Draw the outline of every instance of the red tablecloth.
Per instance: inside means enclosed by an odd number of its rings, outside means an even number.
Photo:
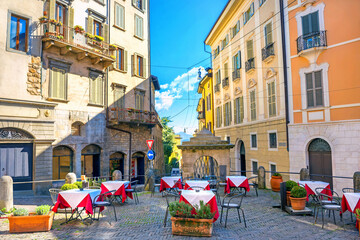
[[[228,177],[227,180],[227,184],[224,190],[224,193],[230,193],[231,189],[231,187],[240,187],[245,188],[248,193],[250,191],[249,182],[248,184],[248,179],[246,179],[239,185],[234,184],[232,180],[231,182],[231,177]]]
[[[114,195],[122,196],[122,202],[126,202],[125,201],[128,195],[132,200],[133,198],[132,192],[126,192],[125,189],[125,184],[123,184],[115,191]],[[101,194],[112,190],[108,189],[105,185],[107,184],[101,184]],[[131,189],[131,185],[132,184],[128,183],[126,189]],[[107,194],[105,195],[111,195],[111,193]]]
[[[196,186],[199,187],[204,187],[205,190],[210,190],[210,186],[208,182],[206,181],[200,181],[203,182],[207,182],[207,183],[206,187],[205,184],[199,184],[195,182],[197,181],[187,181],[185,184],[184,189],[187,190],[194,190],[191,188]]]
[[[352,210],[349,203],[346,197],[346,194],[348,193],[344,193],[343,196],[341,205],[342,207],[342,213],[346,212],[344,211],[350,211],[348,212],[354,213],[356,209],[360,209],[360,198],[357,202],[354,208]],[[359,222],[357,221],[356,221],[356,227],[358,230],[359,226]]]
[[[309,199],[309,195],[316,195],[314,191],[306,184],[304,185],[307,192],[306,201],[310,200]],[[323,193],[327,195],[332,196],[332,191],[331,193],[330,185],[329,185],[320,193]]]
[[[167,189],[168,188],[177,188],[182,189],[182,187],[181,176],[180,178],[179,176],[177,181],[175,184],[174,182],[172,186],[171,187],[171,183],[167,183],[162,177],[160,184],[160,188],[159,191],[161,192]],[[171,181],[175,181],[177,180],[172,180],[173,179],[173,177],[169,177],[169,179],[171,179]],[[164,178],[166,178],[165,176]]]
[[[215,195],[205,204],[209,205],[212,213],[215,213],[213,221],[214,223],[219,217],[219,213],[217,204]],[[179,202],[184,202],[191,205],[187,200],[188,199],[184,198],[181,194]],[[193,208],[192,213],[192,214],[196,214],[195,208]]]

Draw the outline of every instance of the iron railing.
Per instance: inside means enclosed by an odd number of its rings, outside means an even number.
[[[222,87],[224,88],[229,86],[229,79],[230,78],[226,77],[222,80]]]
[[[236,70],[232,72],[232,80],[234,81],[238,79],[240,79],[241,75],[240,73],[240,69],[236,69]]]
[[[252,69],[255,69],[255,59],[253,58],[248,59],[245,63],[245,71],[247,72]]]
[[[297,51],[298,53],[305,50],[317,47],[325,47],[327,46],[327,42],[326,31],[318,31],[320,32],[310,33],[312,34],[303,35],[297,38]]]
[[[263,61],[270,57],[270,56],[274,56],[275,55],[274,50],[274,43],[271,43],[269,44],[263,48],[262,49],[262,59]]]
[[[109,112],[109,121],[112,122],[119,122],[138,123],[148,125],[154,125],[158,123],[159,122],[159,118],[156,112],[151,112],[147,111],[128,108],[124,109],[120,108],[111,108]]]
[[[215,86],[215,92],[220,92],[220,83],[217,83]]]

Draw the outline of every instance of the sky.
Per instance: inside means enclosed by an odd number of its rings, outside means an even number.
[[[209,32],[226,4],[228,0],[151,0],[150,5],[151,73],[158,77],[162,89],[156,93],[156,109],[161,117],[169,116],[172,121],[169,125],[174,128],[175,133],[184,132],[191,134],[198,128],[197,114],[196,109],[200,96],[197,92],[199,77],[199,69],[202,77],[204,77],[206,68],[210,66],[210,54],[204,51],[204,41]],[[210,47],[206,46],[207,51],[210,51]]]

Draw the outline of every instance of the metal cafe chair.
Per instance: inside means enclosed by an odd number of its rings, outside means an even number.
[[[248,177],[249,185],[249,186],[253,187],[255,190],[257,198],[258,196],[258,184],[257,182],[258,176],[254,176],[249,178]],[[250,180],[254,180],[252,181],[250,183]]]
[[[209,180],[210,190],[216,195],[217,203],[219,204],[221,202],[219,192],[219,181],[215,180]]]
[[[221,211],[220,222],[221,224],[222,220],[223,209],[226,208],[226,212],[225,227],[226,229],[227,223],[228,213],[229,209],[237,209],[239,221],[241,223],[240,211],[239,211],[240,209],[242,213],[245,226],[246,228],[246,221],[244,212],[243,208],[241,208],[242,201],[244,196],[245,196],[245,193],[231,193],[224,196],[221,206]]]
[[[131,184],[131,189],[125,189],[125,192],[129,192],[133,193],[135,204],[138,204],[139,203],[138,196],[136,188],[137,186],[138,180],[134,180],[136,181],[133,181],[129,184]]]
[[[322,229],[324,226],[324,210],[328,210],[329,212],[329,217],[331,212],[332,210],[334,221],[335,225],[336,224],[335,215],[335,211],[339,211],[341,220],[344,226],[344,224],[342,216],[342,210],[339,196],[335,191],[328,189],[326,190],[331,191],[332,196],[321,192],[326,188],[316,188],[315,190],[316,194],[315,196],[316,200],[319,204],[319,206],[316,213],[315,222],[315,224],[317,219],[319,210],[321,207],[322,213]]]
[[[343,188],[342,191],[344,193],[359,193],[360,191],[359,189],[351,188]],[[350,212],[351,220],[352,222],[353,220],[353,213]]]
[[[53,204],[52,207],[56,204],[59,192],[63,191],[63,190],[56,188],[50,188],[49,191],[51,199]],[[66,208],[64,209],[58,209],[57,213],[65,213],[66,220],[67,222],[67,212],[68,210],[70,214],[72,211],[72,209],[70,208]],[[55,213],[54,216],[55,218]]]
[[[96,196],[94,199],[93,206],[94,212],[94,216],[93,220],[98,220],[99,220],[100,212],[100,208],[103,207],[108,207],[112,206],[114,211],[115,219],[117,222],[116,210],[114,205],[113,204],[113,194],[114,194],[116,190],[112,190],[112,191],[105,192]],[[98,218],[96,219],[95,214],[96,216],[96,211],[95,213],[96,208],[99,208]],[[111,194],[111,196],[108,196],[108,194]]]
[[[174,192],[164,191],[165,193],[166,201],[167,205],[164,219],[164,227],[166,227],[166,224],[168,216],[169,206],[170,202],[170,198],[174,197],[174,201],[176,201],[177,198],[180,198],[180,195],[179,194]]]

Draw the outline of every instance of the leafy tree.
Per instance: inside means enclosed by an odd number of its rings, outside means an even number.
[[[174,145],[175,145],[175,135],[174,131],[172,127],[168,126],[168,123],[172,121],[168,118],[170,117],[162,117],[161,120],[162,126],[163,124],[162,138],[164,149],[164,157],[165,167],[169,162],[169,158],[172,153]],[[165,169],[168,173],[171,169],[167,169],[172,166],[171,165]]]

